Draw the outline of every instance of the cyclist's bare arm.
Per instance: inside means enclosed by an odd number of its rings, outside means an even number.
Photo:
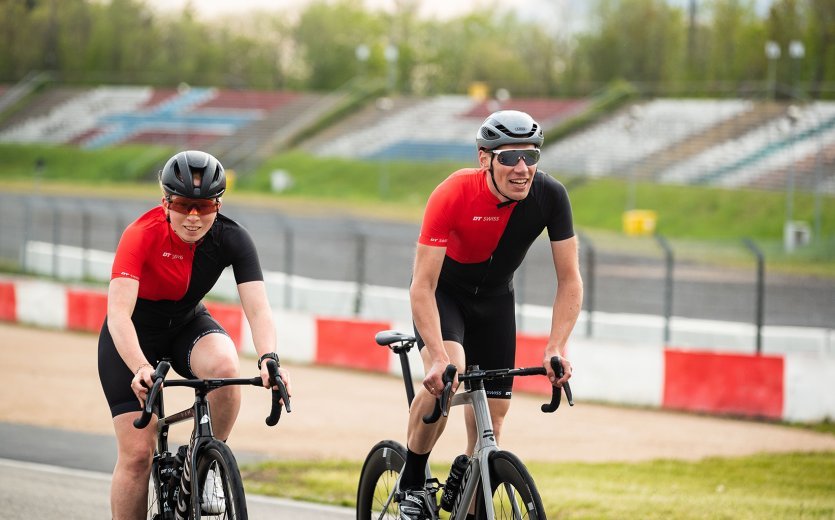
[[[119,354],[134,375],[131,385],[140,402],[144,403],[148,388],[152,385],[151,375],[154,369],[142,353],[135,328],[131,319],[137,299],[139,288],[139,281],[131,278],[119,277],[111,280],[108,291],[107,306],[107,323],[109,331]]]
[[[583,298],[583,286],[579,266],[577,236],[565,240],[551,242],[552,253],[558,284],[558,288],[553,307],[551,330],[544,354],[543,364],[550,380],[557,385],[561,385],[571,377],[572,371],[571,363],[565,358],[566,345],[580,312]],[[564,375],[560,378],[556,377],[550,363],[550,359],[556,355],[560,356],[564,371]]]
[[[268,299],[264,281],[252,281],[239,284],[238,289],[242,307],[250,326],[254,344],[258,357],[270,352],[276,352],[277,341],[272,311]],[[262,364],[260,375],[265,388],[269,388],[269,375],[266,365]],[[287,388],[288,392],[292,395],[288,373],[283,368],[279,368],[279,373]]]
[[[415,324],[420,333],[431,360],[431,366],[424,379],[423,386],[435,396],[439,396],[444,386],[442,376],[450,360],[443,343],[439,313],[435,296],[438,281],[446,252],[446,248],[417,244],[410,294],[412,313]]]

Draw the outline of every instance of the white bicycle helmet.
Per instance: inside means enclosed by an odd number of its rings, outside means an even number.
[[[512,110],[503,110],[495,112],[486,118],[478,130],[476,137],[476,141],[478,149],[492,150],[500,146],[510,144],[532,144],[540,148],[544,142],[544,138],[541,126],[528,114],[520,111]]]

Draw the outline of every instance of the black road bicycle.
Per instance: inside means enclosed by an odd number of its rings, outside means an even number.
[[[235,385],[263,386],[261,377],[245,378],[190,379],[163,381],[171,366],[168,361],[160,361],[152,377],[153,385],[150,389],[141,417],[134,421],[135,428],[146,428],[154,414],[159,418],[157,424],[157,444],[154,454],[150,479],[147,515],[147,520],[164,520],[212,518],[243,520],[247,519],[247,509],[242,481],[235,457],[226,443],[214,437],[211,425],[211,416],[207,393],[224,386]],[[266,361],[272,387],[272,409],[266,420],[267,425],[274,426],[280,418],[282,405],[291,413],[289,397],[285,385],[279,376],[277,363],[271,359]],[[170,415],[164,414],[162,383],[167,387],[191,387],[194,391],[195,399],[192,407]],[[168,431],[170,426],[193,418],[194,426],[189,445],[180,447],[175,454],[168,450]],[[203,493],[207,485],[210,492]]]
[[[449,520],[464,520],[472,507],[478,520],[511,519],[517,520],[528,519],[545,520],[546,516],[539,493],[529,472],[520,459],[511,453],[498,448],[492,428],[492,424],[483,381],[512,376],[546,375],[545,367],[481,370],[476,366],[471,366],[457,377],[465,390],[450,397],[457,367],[449,364],[443,376],[445,386],[432,414],[422,417],[425,423],[435,422],[442,416],[447,416],[449,406],[472,405],[479,434],[472,457],[459,456],[454,463],[449,476],[444,484],[433,478],[427,463],[425,491],[431,520],[438,520],[440,507],[450,512]],[[406,459],[406,450],[398,441],[384,440],[373,447],[363,465],[357,495],[357,520],[399,520],[399,476]],[[375,337],[377,344],[388,347],[399,356],[409,405],[415,396],[407,352],[415,345],[416,337],[394,331],[381,331]],[[553,387],[551,403],[542,405],[542,412],[554,412],[560,404],[561,389]],[[561,378],[563,370],[558,358],[554,356],[551,360],[552,367]],[[569,405],[574,406],[570,387],[567,383],[563,385]],[[442,492],[440,506],[437,495]]]

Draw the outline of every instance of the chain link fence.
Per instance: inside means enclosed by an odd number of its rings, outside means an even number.
[[[593,337],[613,337],[638,341],[691,342],[682,331],[688,328],[709,332],[728,324],[743,325],[746,332],[745,348],[762,349],[762,327],[808,327],[825,329],[828,343],[835,317],[835,280],[770,274],[755,243],[732,242],[699,243],[655,237],[628,237],[615,233],[585,233],[580,230],[580,264],[585,286],[584,311],[574,333]],[[266,276],[282,280],[270,293],[272,304],[287,309],[326,314],[385,318],[381,313],[409,321],[408,292],[418,225],[329,216],[291,216],[276,210],[246,207],[229,200],[224,205],[224,213],[242,224],[253,235]],[[0,193],[0,265],[8,272],[35,274],[66,280],[106,284],[113,255],[124,227],[157,202],[152,200],[83,198],[67,196]],[[547,331],[557,284],[549,243],[544,235],[532,246],[515,279],[520,331]],[[234,299],[234,289],[226,295]]]

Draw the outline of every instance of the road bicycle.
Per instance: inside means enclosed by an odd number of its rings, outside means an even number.
[[[178,518],[199,519],[203,517],[224,519],[247,520],[247,511],[242,480],[233,452],[224,442],[214,437],[207,394],[215,389],[231,385],[263,386],[261,378],[179,379],[164,381],[171,364],[164,360],[159,363],[152,377],[153,382],[141,416],[134,423],[135,428],[144,428],[149,424],[153,414],[157,415],[157,445],[154,452],[150,479],[147,520],[174,520]],[[272,409],[265,422],[269,426],[277,425],[283,406],[291,413],[290,401],[285,385],[279,376],[277,363],[270,359],[266,361],[272,388]],[[163,382],[166,387],[191,387],[194,391],[195,399],[192,407],[170,415],[164,415]],[[189,444],[178,448],[176,453],[169,452],[168,431],[170,426],[193,418],[194,426]],[[210,491],[217,485],[222,491],[206,493],[217,500],[204,500],[204,488],[208,484]]]
[[[449,520],[464,520],[472,507],[478,520],[509,519],[528,519],[545,520],[546,516],[539,493],[529,472],[521,460],[510,452],[499,449],[494,436],[487,398],[483,382],[488,380],[513,376],[546,375],[545,367],[540,367],[481,370],[476,366],[470,366],[458,378],[464,389],[450,398],[457,368],[453,364],[446,368],[443,378],[445,384],[443,393],[437,400],[433,412],[422,419],[427,424],[447,415],[450,406],[469,405],[474,411],[476,431],[480,433],[472,456],[460,455],[453,464],[450,475],[444,484],[433,478],[427,463],[425,488],[430,519],[439,520],[441,506],[449,512]],[[367,520],[399,519],[399,478],[406,456],[406,449],[396,440],[384,440],[375,445],[369,453],[363,465],[357,494],[357,519]],[[389,348],[399,355],[409,406],[415,396],[407,353],[417,342],[414,336],[395,331],[381,331],[374,337],[378,344]],[[554,412],[559,407],[562,391],[553,386],[551,401],[541,407],[543,412]],[[553,357],[550,364],[560,378],[564,373],[558,357]],[[569,405],[574,405],[570,386],[566,382],[563,386]],[[438,501],[438,492],[443,492],[440,505]]]

